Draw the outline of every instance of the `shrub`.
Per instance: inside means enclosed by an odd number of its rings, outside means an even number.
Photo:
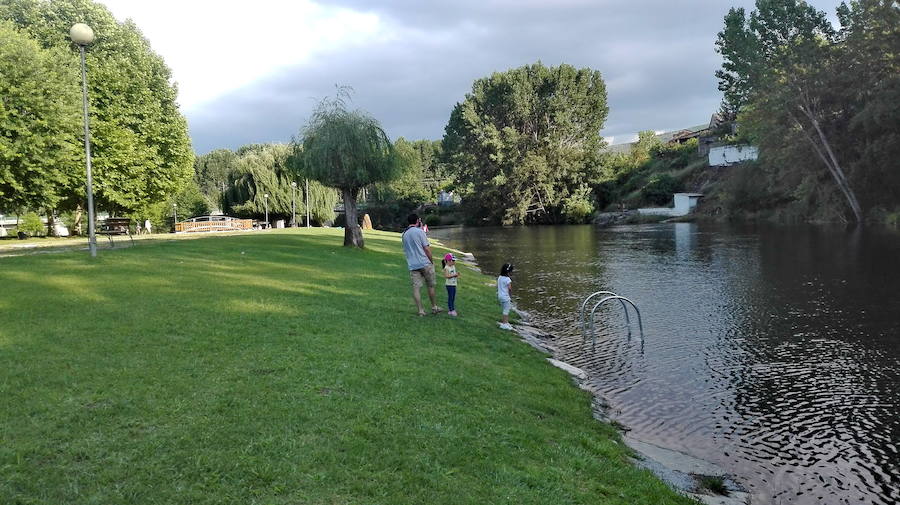
[[[44,235],[46,231],[46,227],[37,214],[33,212],[29,212],[22,217],[18,227],[18,230],[25,233],[30,236],[40,236]]]
[[[745,163],[729,167],[729,172],[722,185],[722,194],[721,199],[727,215],[732,216],[742,215],[763,210],[771,206],[768,180],[755,163]],[[804,188],[810,185],[813,181],[805,181],[795,190],[799,200],[803,201],[816,196],[814,191],[807,192]],[[812,203],[807,201],[806,206]],[[807,193],[806,197],[800,196]]]
[[[426,225],[431,226],[436,226],[441,224],[441,219],[439,218],[441,217],[436,214],[428,214],[427,216],[426,214],[424,221]]]
[[[567,222],[572,223],[582,223],[587,222],[588,218],[594,213],[594,205],[591,199],[590,188],[584,187],[575,192],[571,195],[563,200],[562,205],[562,212]]]
[[[648,202],[657,205],[666,205],[671,201],[673,193],[680,191],[680,184],[675,178],[668,174],[663,173],[653,175],[647,184],[642,188],[641,193],[642,198]]]

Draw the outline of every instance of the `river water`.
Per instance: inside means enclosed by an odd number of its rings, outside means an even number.
[[[519,307],[529,312],[538,325],[555,335],[560,359],[586,370],[610,406],[609,416],[627,426],[636,438],[715,462],[738,476],[759,504],[900,504],[900,233],[882,230],[853,230],[805,227],[745,227],[680,223],[613,227],[573,226],[510,228],[455,228],[432,230],[429,234],[446,244],[475,254],[482,269],[495,276],[502,262],[514,263],[513,293]],[[607,303],[598,311],[595,343],[583,343],[577,310],[586,294],[605,289],[632,299],[641,311],[644,333],[643,343],[635,324],[629,337],[620,306]],[[461,283],[458,305],[464,315],[465,286]]]

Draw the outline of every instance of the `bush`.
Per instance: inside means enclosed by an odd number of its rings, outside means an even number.
[[[441,224],[441,217],[436,214],[429,214],[425,216],[424,221],[425,224],[432,227],[437,226]]]
[[[594,211],[594,204],[591,198],[591,193],[589,188],[585,186],[581,188],[563,200],[562,205],[562,212],[567,222],[572,223],[585,223]]]
[[[748,213],[757,212],[771,207],[768,181],[756,163],[744,163],[730,167],[727,178],[723,181],[721,199],[727,215],[732,216],[744,215]],[[810,185],[813,181],[806,181],[797,188],[798,195],[805,192],[803,188]],[[808,199],[816,196],[815,191],[808,192]],[[811,202],[803,202],[809,206]]]
[[[18,228],[19,231],[23,232],[29,236],[43,236],[46,231],[46,225],[42,222],[40,217],[35,212],[29,212],[21,218]]]
[[[641,189],[641,195],[644,200],[655,205],[666,205],[672,200],[672,195],[680,190],[680,184],[675,178],[668,174],[663,173],[653,175],[645,186]]]

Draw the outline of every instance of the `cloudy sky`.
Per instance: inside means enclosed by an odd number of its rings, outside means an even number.
[[[639,130],[668,130],[703,124],[718,107],[721,96],[713,74],[722,62],[713,45],[725,14],[732,5],[752,9],[752,0],[392,0],[375,1],[353,0],[260,0],[235,2],[230,0],[102,0],[119,19],[132,18],[172,70],[179,87],[179,102],[188,120],[195,150],[201,154],[217,148],[235,148],[251,142],[288,142],[306,120],[317,98],[333,93],[336,84],[354,87],[354,104],[376,116],[392,138],[440,139],[453,105],[462,100],[476,78],[538,61],[550,66],[565,63],[600,70],[606,80],[610,113],[602,134],[614,143],[630,141]],[[812,4],[833,16],[837,0],[812,0]]]

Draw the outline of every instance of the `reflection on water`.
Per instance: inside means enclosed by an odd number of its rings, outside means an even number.
[[[889,232],[832,230],[808,227],[742,228],[683,223],[598,229],[590,226],[432,230],[433,237],[476,255],[485,272],[494,275],[504,261],[515,263],[514,285],[519,304],[556,336],[561,358],[588,371],[611,405],[611,416],[631,428],[638,438],[714,461],[742,476],[758,503],[791,504],[852,503],[894,504],[900,501],[900,374],[900,236]],[[599,311],[596,346],[583,345],[576,314],[585,295],[598,290],[611,290],[634,300],[642,312],[646,342],[642,353],[639,338],[628,339],[620,306],[608,303]]]

